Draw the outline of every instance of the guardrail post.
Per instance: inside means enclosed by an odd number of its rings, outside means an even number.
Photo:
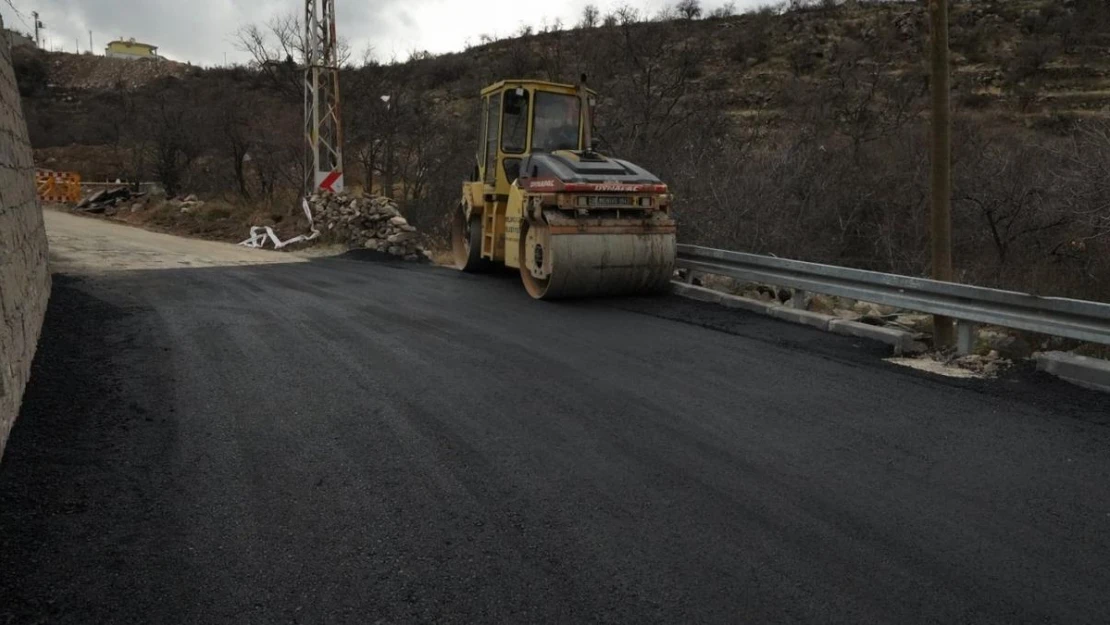
[[[957,340],[957,351],[962,356],[970,355],[974,351],[977,335],[977,326],[975,323],[963,320],[957,320],[956,324]]]
[[[806,299],[807,295],[806,291],[795,289],[790,302],[791,307],[795,309],[802,310],[807,309]]]

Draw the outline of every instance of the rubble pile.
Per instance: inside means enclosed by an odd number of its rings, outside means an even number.
[[[181,214],[189,214],[194,212],[199,208],[204,206],[205,202],[198,199],[196,195],[191,194],[186,196],[171,199],[166,202],[175,209],[178,209]]]
[[[50,80],[53,86],[64,89],[87,90],[105,89],[115,91],[139,88],[167,77],[184,77],[190,69],[188,65],[171,61],[161,58],[139,59],[124,59],[110,58],[98,55],[80,55],[64,53],[50,53],[47,58],[50,65]]]
[[[76,211],[98,214],[114,215],[119,209],[119,205],[143,198],[147,194],[132,192],[128,187],[118,187],[95,192],[86,197],[75,206]]]
[[[309,203],[316,226],[321,232],[324,238],[356,248],[362,248],[389,254],[410,261],[423,261],[429,253],[421,246],[419,233],[400,213],[393,201],[384,197],[354,197],[344,193],[323,193],[310,196]]]

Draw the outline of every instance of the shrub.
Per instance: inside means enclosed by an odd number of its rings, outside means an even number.
[[[1045,66],[1060,54],[1060,44],[1053,38],[1037,38],[1022,42],[1018,47],[1009,66],[1009,80],[1014,83],[1023,81],[1038,74]]]
[[[989,94],[978,92],[965,92],[960,95],[958,99],[960,105],[965,108],[979,110],[987,108],[995,101],[995,98]]]
[[[29,50],[25,48],[14,48],[12,52],[12,64],[15,73],[20,95],[24,97],[30,97],[38,94],[45,90],[49,80],[49,70],[42,53],[37,50]]]
[[[752,29],[742,33],[732,45],[728,53],[731,59],[739,63],[745,63],[752,59],[757,63],[768,61],[772,48],[769,32],[757,29]]]

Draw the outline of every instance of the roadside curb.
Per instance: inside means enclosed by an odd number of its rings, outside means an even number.
[[[927,346],[917,340],[917,335],[908,331],[872,325],[854,321],[839,319],[834,319],[830,324],[830,331],[834,333],[861,338],[865,338],[885,343],[894,346],[894,355],[899,356],[908,353],[917,353],[926,351]]]
[[[1060,378],[1073,384],[1096,391],[1110,392],[1110,361],[1093,358],[1058,351],[1056,352],[1041,352],[1034,354],[1038,370]]]
[[[699,301],[718,304],[730,308],[740,309],[762,314],[785,321],[806,325],[825,331],[847,336],[872,340],[892,346],[896,355],[923,350],[924,346],[918,343],[916,334],[907,331],[870,325],[825,314],[773,305],[762,301],[728,294],[715,290],[679,282],[673,282],[673,292],[677,295]]]

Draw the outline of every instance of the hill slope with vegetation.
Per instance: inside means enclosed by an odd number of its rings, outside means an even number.
[[[801,2],[736,16],[725,9],[705,16],[688,0],[663,15],[646,16],[628,7],[607,15],[587,11],[574,29],[552,24],[501,41],[485,37],[464,52],[437,56],[419,52],[403,62],[349,64],[342,73],[348,183],[389,189],[420,229],[442,233],[477,144],[477,91],[487,83],[512,76],[573,82],[583,73],[602,95],[597,120],[605,150],[642,164],[672,184],[683,241],[910,274],[926,272],[928,77],[926,73],[927,17],[921,2]],[[952,13],[956,250],[960,279],[971,282],[1110,300],[1110,5],[1102,0],[986,0],[954,3]],[[30,55],[17,60],[33,142],[42,166],[78,170],[88,178],[159,180],[171,194],[189,192],[222,199],[253,216],[265,205],[275,219],[293,219],[302,166],[301,72],[285,51],[298,45],[286,19],[241,30],[242,45],[256,57],[249,67],[181,71],[91,86],[68,68],[74,55]]]

